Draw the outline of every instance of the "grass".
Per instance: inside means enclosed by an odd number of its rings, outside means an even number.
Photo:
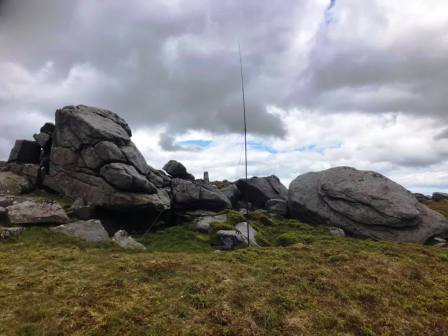
[[[437,202],[429,200],[428,201],[424,201],[424,204],[431,208],[432,209],[439,212],[448,218],[448,200],[445,200]]]
[[[122,250],[110,244],[94,245],[36,228],[31,229],[15,240],[0,245],[0,335],[298,335],[444,335],[448,329],[448,249],[410,244],[402,244],[332,237],[325,228],[311,226],[292,220],[282,221],[272,219],[262,213],[252,215],[251,224],[259,230],[263,247],[216,254],[211,246],[216,236],[193,232],[189,225],[174,227],[136,238],[148,247],[147,252],[134,252]],[[214,225],[214,232],[239,220],[237,213],[231,212],[227,223]]]

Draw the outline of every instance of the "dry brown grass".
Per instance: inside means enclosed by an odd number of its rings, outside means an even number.
[[[191,233],[188,227],[179,227],[141,239],[150,248],[149,252],[131,253],[108,245],[94,246],[36,229],[29,231],[16,241],[0,244],[0,335],[281,335],[445,335],[448,329],[448,249],[406,244],[384,243],[331,237],[322,230],[298,225],[296,231],[299,243],[288,247],[270,247],[242,250],[226,253],[214,253],[203,236]],[[184,252],[168,252],[177,250],[180,245]]]

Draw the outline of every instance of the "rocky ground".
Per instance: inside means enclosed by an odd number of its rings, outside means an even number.
[[[0,335],[328,335],[439,335],[448,329],[448,247],[448,194],[435,192],[431,197],[413,193],[378,173],[341,167],[300,175],[286,188],[276,176],[256,177],[229,182],[195,178],[182,163],[170,159],[161,170],[149,166],[131,139],[132,133],[126,121],[111,111],[81,105],[65,107],[56,111],[55,123],[45,123],[33,140],[17,140],[7,162],[0,162],[0,257]]]

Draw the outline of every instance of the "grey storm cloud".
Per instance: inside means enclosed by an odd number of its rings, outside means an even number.
[[[445,120],[447,115],[448,47],[446,36],[448,20],[425,27],[416,25],[384,42],[380,32],[394,24],[380,1],[362,2],[351,0],[338,1],[288,0],[274,3],[266,1],[195,0],[189,1],[118,1],[2,0],[0,7],[0,117],[8,122],[0,122],[0,155],[4,157],[5,142],[31,135],[30,129],[38,130],[40,122],[53,119],[54,110],[64,105],[85,104],[108,108],[120,114],[135,128],[163,125],[166,129],[158,141],[163,150],[174,151],[184,148],[175,143],[175,136],[190,130],[205,130],[215,134],[242,132],[242,114],[238,52],[238,42],[242,44],[247,100],[249,131],[268,138],[285,136],[287,127],[279,115],[270,113],[270,108],[308,110],[318,114],[354,112],[370,114],[399,113]],[[367,33],[359,33],[368,25]]]

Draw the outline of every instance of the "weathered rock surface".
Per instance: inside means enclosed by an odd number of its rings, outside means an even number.
[[[242,222],[236,225],[235,230],[221,230],[217,232],[217,235],[223,244],[217,248],[221,250],[232,250],[242,245],[247,245],[249,235],[249,242],[251,246],[258,246],[255,237],[257,233],[253,227],[249,223],[249,226],[246,222]]]
[[[30,181],[25,177],[14,173],[9,171],[0,171],[0,194],[17,195],[30,191],[33,187]]]
[[[448,193],[436,192],[432,194],[432,200],[437,202],[445,200],[448,200]]]
[[[288,194],[288,190],[280,181],[276,176],[273,175],[268,177],[253,177],[249,179],[246,184],[245,179],[241,179],[236,182],[236,184],[243,198],[247,195],[249,201],[253,207],[258,208],[264,208],[267,201],[271,199],[280,199],[287,200]]]
[[[112,241],[119,246],[125,249],[134,250],[146,250],[146,247],[142,244],[138,242],[132,237],[124,230],[120,230],[116,232],[112,238]]]
[[[347,167],[337,167],[317,173],[308,173],[300,176],[290,183],[288,205],[290,216],[310,223],[325,224],[338,227],[353,235],[381,240],[386,240],[423,243],[433,236],[448,232],[448,221],[441,215],[431,210],[417,201],[414,195],[398,184],[375,172],[361,171]]]
[[[109,236],[107,232],[104,228],[99,220],[89,220],[87,221],[79,221],[50,228],[50,230],[56,232],[64,234],[69,236],[74,237],[90,242],[97,243],[101,243],[106,242],[110,240]]]
[[[231,203],[227,197],[216,187],[210,184],[202,184],[195,182],[174,178],[172,182],[173,203],[175,208],[181,210],[194,210],[201,209],[205,210],[218,211],[229,208],[231,207]]]
[[[236,206],[241,196],[241,194],[238,188],[234,183],[227,184],[229,185],[220,188],[220,190],[231,202],[234,207]]]
[[[40,159],[41,149],[40,145],[36,141],[22,140],[16,140],[15,144],[10,153],[9,157],[8,162],[23,163],[39,163]]]
[[[271,199],[267,201],[265,205],[265,209],[269,212],[277,216],[282,217],[286,217],[287,215],[287,201],[282,199]]]
[[[199,217],[196,221],[194,225],[194,229],[199,232],[207,233],[211,231],[211,223],[212,223],[216,222],[221,223],[225,222],[227,219],[227,215],[225,214],[218,214],[220,215],[207,216],[203,217]]]
[[[195,180],[194,176],[187,172],[187,170],[185,166],[181,163],[175,160],[170,160],[164,165],[163,170],[164,170],[170,175],[175,178],[178,178],[188,180]]]
[[[68,218],[62,207],[56,202],[42,202],[34,201],[30,199],[22,202],[7,206],[7,213],[10,224],[20,224],[24,225],[35,224],[59,224],[68,222]]]
[[[421,193],[414,193],[414,195],[419,202],[423,202],[429,200],[431,200],[431,197],[423,194]]]
[[[0,241],[2,240],[6,240],[10,239],[19,235],[25,231],[25,228],[23,227],[0,227]]]
[[[157,189],[147,176],[150,173],[159,177],[146,163],[142,155],[130,140],[131,131],[127,123],[112,111],[80,105],[78,106],[68,106],[56,111],[56,122],[53,134],[49,168],[49,174],[44,177],[44,185],[56,191],[74,198],[81,198],[91,205],[115,209],[150,208],[161,210],[170,209],[170,199],[165,190]]]
[[[338,237],[345,237],[346,235],[343,229],[336,227],[330,227],[328,228],[331,235]]]
[[[85,202],[82,198],[77,198],[73,203],[70,208],[70,215],[75,217],[81,220],[88,220],[94,218],[95,212],[95,206],[92,205]]]

